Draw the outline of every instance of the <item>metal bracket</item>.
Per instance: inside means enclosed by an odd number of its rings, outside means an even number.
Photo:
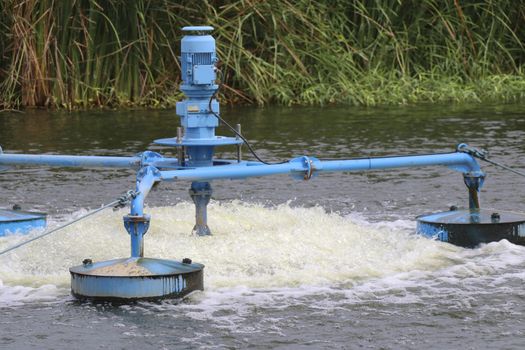
[[[313,162],[309,157],[305,156],[303,157],[305,165],[307,169],[303,178],[306,181],[311,179],[313,172],[315,169],[313,165]]]
[[[462,143],[457,145],[456,150],[456,151],[466,153],[474,157],[481,159],[485,159],[488,155],[488,151],[487,151],[483,149],[479,149],[472,147],[471,147],[464,143]]]
[[[116,200],[118,200],[118,202],[113,208],[114,210],[125,207],[131,200],[136,198],[140,193],[140,192],[130,190]]]
[[[145,235],[149,228],[150,222],[150,216],[145,214],[143,216],[139,216],[127,215],[123,217],[125,227],[127,231],[130,235]]]
[[[162,155],[156,152],[150,151],[145,151],[141,153],[140,152],[141,162],[140,167],[143,168],[148,166],[152,166],[155,162],[163,159]]]
[[[472,210],[478,210],[480,207],[479,195],[479,191],[483,185],[485,177],[484,173],[471,172],[473,173],[465,173],[463,177],[464,177],[464,182],[468,189],[469,195],[469,208]]]
[[[292,177],[296,179],[301,180],[301,179],[306,181],[311,179],[311,178],[316,176],[316,170],[320,170],[322,168],[321,164],[317,158],[305,156],[295,158],[291,160],[290,159],[290,163],[300,163],[302,168],[305,170],[303,174],[297,171],[291,174]]]
[[[145,175],[149,172],[153,172],[151,173],[156,177],[154,178],[160,179],[161,175],[160,171],[155,167],[151,165],[149,165],[142,167],[137,173],[136,177],[138,182],[140,182]]]
[[[468,188],[472,188],[476,190],[479,190],[483,185],[485,177],[485,174],[477,172],[470,172],[464,174],[464,180],[465,184]]]

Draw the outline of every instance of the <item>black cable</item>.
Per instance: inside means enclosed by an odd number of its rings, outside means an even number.
[[[511,172],[520,176],[525,177],[525,173],[521,172],[503,164],[493,161],[485,157],[486,158],[478,158],[481,160],[496,166]]]
[[[246,138],[243,136],[233,127],[216,113],[212,110],[212,102],[217,94],[222,83],[220,83],[218,88],[210,98],[208,108],[209,108],[209,112],[213,114],[216,118],[230,129],[237,136],[244,142],[253,156],[260,162],[266,165],[272,165],[288,163],[288,161],[274,162],[273,163],[264,161],[259,157]]]

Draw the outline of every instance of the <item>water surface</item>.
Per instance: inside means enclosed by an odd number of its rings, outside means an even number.
[[[147,212],[152,215],[152,224],[145,241],[146,256],[176,259],[187,257],[205,264],[205,291],[196,293],[181,302],[142,303],[126,306],[79,304],[70,297],[68,267],[79,264],[86,257],[98,260],[128,256],[129,240],[120,220],[126,211],[109,211],[0,258],[0,347],[13,349],[100,348],[313,348],[354,348],[415,349],[426,348],[521,349],[525,344],[523,317],[525,310],[525,248],[501,241],[469,250],[415,236],[415,215],[467,204],[467,193],[460,174],[441,167],[378,171],[366,173],[323,174],[307,182],[284,176],[213,182],[214,196],[208,218],[214,237],[198,238],[189,236],[193,223],[193,209],[187,193],[188,182],[163,183],[149,195]],[[452,151],[457,143],[464,142],[490,150],[492,158],[525,170],[525,111],[522,105],[426,106],[375,108],[284,108],[223,110],[223,116],[231,123],[242,123],[243,131],[263,158],[273,162],[306,154],[324,159]],[[0,143],[5,152],[98,155],[131,155],[147,149],[173,156],[173,149],[152,145],[152,139],[174,136],[178,120],[173,111],[50,113],[37,111],[20,114],[0,113]],[[51,227],[112,200],[134,185],[134,173],[124,170],[45,168],[15,168],[0,174],[1,206],[20,204],[25,208],[49,211]],[[525,204],[524,180],[502,170],[482,164],[488,174],[482,194],[482,206],[522,212]],[[20,241],[20,236],[0,237],[0,249]],[[219,149],[221,157],[234,158],[234,148]],[[229,135],[228,130],[220,128],[218,134]]]

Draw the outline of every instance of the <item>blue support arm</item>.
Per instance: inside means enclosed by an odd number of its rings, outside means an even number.
[[[478,162],[471,156],[461,152],[456,152],[452,153],[405,156],[395,156],[372,158],[368,158],[337,161],[322,161],[322,171],[347,171],[376,170],[407,167],[436,166],[446,166],[454,170],[465,173],[470,172],[477,172],[481,171]]]
[[[40,155],[18,154],[7,154],[0,154],[0,165],[16,165],[20,166],[37,165],[51,166],[68,167],[93,167],[116,168],[139,168],[141,163],[141,157],[137,156],[133,157],[121,157],[99,156],[81,156],[59,155]]]
[[[195,168],[194,169],[161,171],[161,180],[180,180],[203,181],[218,179],[230,179],[291,173],[297,175],[305,174],[305,179],[310,178],[313,173],[320,172],[347,171],[360,171],[407,167],[434,166],[446,166],[454,170],[466,173],[481,173],[479,165],[472,156],[462,152],[439,154],[390,157],[366,158],[343,160],[336,160],[322,161],[315,158],[305,157],[296,158],[284,164],[265,165],[261,163],[247,162],[231,165]]]
[[[130,214],[125,216],[124,217],[124,226],[130,235],[131,243],[131,257],[143,257],[144,253],[144,237],[149,227],[150,219],[149,215],[144,214],[144,202],[146,197],[155,183],[160,180],[160,175],[157,169],[151,166],[148,166],[141,169],[137,175],[136,197],[132,200]]]
[[[157,168],[180,168],[177,158],[165,158],[155,152],[147,151],[133,157],[99,156],[84,156],[62,155],[43,155],[21,154],[10,154],[0,153],[0,167],[5,166],[34,166],[38,165],[43,166],[72,167],[124,168],[139,169],[144,166],[151,165]]]
[[[155,183],[160,180],[158,170],[153,167],[149,166],[140,170],[137,176],[137,183],[136,188],[137,196],[132,200],[131,205],[131,215],[136,216],[140,216],[144,215],[143,210],[145,199],[149,193]]]

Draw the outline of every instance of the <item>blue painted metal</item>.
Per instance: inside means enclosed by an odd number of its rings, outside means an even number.
[[[212,166],[181,170],[173,170],[161,171],[161,177],[163,181],[178,180],[204,181],[218,179],[236,179],[257,176],[265,176],[281,174],[304,175],[299,178],[305,178],[319,172],[350,171],[359,171],[376,170],[407,167],[436,166],[446,166],[454,170],[470,174],[483,174],[477,162],[472,156],[459,152],[442,154],[428,155],[419,155],[396,157],[363,158],[357,159],[324,161],[310,157],[302,157],[293,159],[286,163],[269,165],[255,162],[243,162],[217,167]]]
[[[182,31],[200,31],[198,32],[212,31],[214,28],[210,26],[186,26],[182,28]]]
[[[160,180],[160,174],[158,170],[150,165],[141,169],[137,175],[137,183],[136,188],[137,196],[132,201],[130,214],[124,217],[124,226],[130,235],[131,241],[131,257],[144,257],[144,249],[143,238],[149,227],[150,217],[143,212],[145,199],[151,189],[155,183]]]
[[[466,247],[473,247],[482,243],[486,243],[506,239],[515,244],[525,245],[525,215],[521,214],[508,212],[496,213],[490,210],[484,209],[470,209],[466,210],[454,210],[443,212],[424,215],[417,217],[417,232],[422,235],[442,241],[447,242]]]
[[[154,140],[158,144],[179,147],[183,147],[188,159],[182,159],[181,164],[188,168],[207,167],[213,167],[214,147],[218,146],[239,144],[243,141],[231,137],[215,136],[215,129],[220,124],[216,115],[219,115],[219,103],[214,97],[218,87],[216,83],[217,75],[217,58],[214,38],[204,32],[213,30],[213,27],[184,27],[182,31],[195,32],[184,36],[181,42],[181,63],[182,83],[180,89],[188,97],[183,101],[178,102],[176,106],[176,114],[180,116],[184,132],[182,137]],[[189,191],[196,207],[196,224],[192,232],[199,235],[210,235],[211,233],[207,224],[207,206],[210,200],[212,192],[211,185],[207,182],[193,182]]]
[[[217,146],[221,146],[242,144],[243,142],[242,140],[230,137],[216,136],[215,138],[207,139],[187,139],[180,142],[177,141],[177,138],[170,138],[158,139],[153,142],[160,145],[176,147],[183,146],[210,146],[208,145]]]
[[[131,239],[131,257],[144,257],[144,236],[149,228],[150,222],[150,216],[145,214],[141,215],[130,215],[132,214],[124,216],[124,227],[130,235]]]
[[[438,240],[444,242],[449,242],[448,230],[445,229],[436,225],[429,224],[423,221],[417,220],[416,232],[419,234],[425,236],[429,238]]]
[[[41,165],[48,166],[71,167],[93,167],[116,168],[136,168],[140,167],[141,157],[116,157],[94,156],[81,156],[59,155],[38,155],[16,154],[4,154],[0,154],[0,165]]]
[[[47,166],[70,167],[84,167],[123,168],[140,169],[145,166],[151,165],[157,168],[178,168],[178,158],[165,158],[161,155],[155,152],[150,151],[146,151],[133,157],[86,156],[56,155],[39,155],[17,154],[10,154],[0,153],[0,166],[4,165],[17,166]]]
[[[93,263],[87,258],[84,264],[70,268],[71,280],[71,290],[73,295],[82,299],[123,301],[147,299],[155,299],[171,297],[181,297],[195,290],[203,290],[203,271],[204,265],[196,263],[182,263],[177,261],[145,258],[125,258]]]
[[[4,236],[7,234],[25,234],[35,229],[44,228],[46,225],[46,213],[30,212],[18,210],[8,210],[0,209],[0,236]]]

